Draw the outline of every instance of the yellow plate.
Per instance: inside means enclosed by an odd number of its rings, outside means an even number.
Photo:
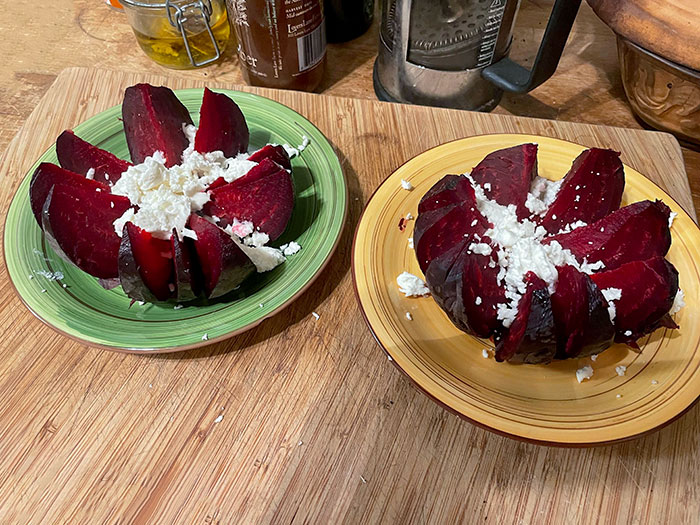
[[[399,219],[409,213],[416,217],[418,201],[444,174],[469,172],[488,152],[527,142],[539,143],[539,174],[552,180],[563,176],[584,147],[558,139],[524,135],[486,135],[463,139],[433,148],[407,162],[386,179],[368,203],[357,230],[353,250],[353,271],[358,298],[369,327],[390,358],[424,392],[439,403],[480,426],[511,437],[546,444],[576,446],[603,444],[634,438],[666,425],[689,409],[700,394],[700,272],[696,262],[700,260],[700,231],[691,218],[661,189],[638,172],[625,165],[626,184],[622,205],[646,199],[662,199],[678,215],[672,227],[673,242],[667,258],[678,268],[687,306],[676,316],[680,331],[660,330],[639,341],[644,351],[639,355],[618,344],[600,354],[594,363],[590,358],[573,359],[546,365],[516,365],[483,358],[482,349],[494,346],[456,329],[432,298],[408,298],[399,292],[395,279],[403,270],[422,276],[413,250],[407,244],[414,228],[411,221],[403,233],[398,228]],[[595,369],[593,378],[578,384],[574,371],[588,363]],[[415,189],[408,191],[401,188],[401,178],[410,181]],[[624,376],[618,376],[614,369],[620,364],[628,367]],[[413,320],[406,319],[409,311]]]

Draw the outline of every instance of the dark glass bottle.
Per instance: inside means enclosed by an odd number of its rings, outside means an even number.
[[[343,42],[354,39],[365,33],[372,23],[374,10],[374,0],[325,0],[324,6],[327,29],[327,40],[334,43]]]

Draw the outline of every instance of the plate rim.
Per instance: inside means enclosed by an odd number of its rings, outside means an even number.
[[[10,216],[9,212],[25,179],[31,177],[32,167],[36,165],[39,159],[55,147],[55,141],[34,160],[25,174],[18,181],[8,205],[3,222],[2,239],[2,256],[7,275],[15,295],[33,316],[51,329],[73,341],[92,347],[122,353],[154,355],[187,351],[221,342],[257,327],[264,321],[276,315],[289,306],[313,284],[327,267],[341,240],[349,211],[349,191],[347,178],[332,142],[328,138],[314,123],[294,109],[274,99],[255,93],[225,88],[213,88],[214,92],[234,93],[261,99],[284,108],[310,124],[325,140],[333,152],[333,161],[337,166],[343,189],[343,212],[335,239],[324,259],[308,280],[293,294],[276,308],[257,319],[239,328],[213,338],[188,344],[162,347],[148,347],[138,348],[114,345],[108,345],[88,340],[62,330],[36,312],[19,291],[12,277],[7,260],[7,224]],[[102,110],[79,122],[69,129],[73,129],[93,118],[122,105],[118,103]],[[204,92],[204,87],[192,87],[172,90],[177,95],[182,92]]]
[[[402,373],[419,392],[447,411],[478,427],[500,436],[531,444],[567,449],[577,449],[609,446],[630,441],[653,434],[681,418],[700,401],[700,390],[686,407],[670,418],[649,429],[615,439],[596,441],[555,441],[532,438],[499,429],[470,417],[436,397],[431,393],[403,368],[398,364],[378,337],[369,319],[359,293],[356,265],[356,251],[359,231],[370,203],[379,191],[396,172],[415,159],[435,149],[457,142],[480,137],[511,136],[537,137],[567,143],[584,148],[590,147],[565,139],[528,133],[482,133],[475,135],[454,139],[433,146],[409,158],[387,175],[375,189],[369,197],[358,220],[353,237],[351,252],[351,268],[354,293],[362,316],[373,338],[390,363]],[[637,169],[623,163],[623,166],[628,166],[654,185],[688,216],[695,225],[696,229],[700,232],[700,228],[696,220],[679,204],[675,198]]]

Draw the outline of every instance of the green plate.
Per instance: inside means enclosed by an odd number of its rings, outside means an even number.
[[[249,126],[251,148],[258,148],[268,143],[301,144],[305,135],[310,141],[303,153],[292,160],[296,202],[288,228],[275,246],[295,239],[303,248],[273,271],[252,276],[238,289],[216,301],[202,301],[175,309],[173,303],[132,305],[120,287],[107,291],[92,277],[59,258],[48,245],[31,212],[29,194],[31,174],[40,162],[58,163],[54,146],[44,153],[22,182],[9,208],[5,226],[4,251],[9,274],[19,296],[34,315],[59,332],[88,344],[118,350],[142,352],[162,352],[188,349],[221,340],[251,328],[287,305],[305,290],[325,266],[338,242],[347,212],[347,188],[340,164],[329,142],[315,126],[290,108],[263,97],[243,92],[216,90],[230,96],[241,108]],[[121,106],[115,106],[91,118],[73,129],[78,136],[123,158],[130,158],[121,121]],[[189,89],[175,92],[198,124],[203,89]],[[63,279],[49,280],[42,272],[62,272]]]

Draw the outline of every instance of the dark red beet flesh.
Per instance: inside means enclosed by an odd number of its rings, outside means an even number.
[[[283,146],[279,145],[270,145],[268,144],[251,155],[248,160],[260,163],[259,162],[266,158],[271,160],[288,170],[291,170],[291,161],[289,156]]]
[[[587,275],[570,266],[558,267],[558,280],[555,293],[551,295],[551,300],[556,332],[557,358],[581,357],[598,353],[611,345],[614,337],[614,329],[607,310],[607,304],[599,289]]]
[[[112,195],[106,191],[96,191],[92,181],[82,178],[85,184],[70,184],[57,183],[51,189],[43,207],[43,228],[46,235],[54,240],[62,252],[80,269],[97,278],[110,279],[118,276],[117,262],[120,240],[114,229],[113,222],[123,214],[131,205],[126,197]]]
[[[625,263],[637,260],[643,260],[656,256],[665,256],[671,244],[671,234],[668,226],[669,208],[660,201],[653,202],[648,200],[638,202],[614,211],[601,219],[587,226],[578,228],[568,233],[547,238],[546,242],[558,241],[564,249],[568,249],[581,261],[584,257],[590,262],[602,261],[605,265],[604,270],[611,270]]]
[[[131,164],[107,151],[101,149],[78,137],[70,130],[65,130],[56,141],[56,151],[60,165],[66,169],[85,176],[91,168],[95,170],[94,175],[94,180],[107,184],[116,182]]]
[[[621,290],[621,298],[613,302],[616,312],[614,323],[616,333],[615,342],[632,343],[642,336],[653,331],[661,326],[674,327],[666,316],[672,306],[678,289],[678,273],[672,264],[661,257],[654,257],[643,261],[635,261],[624,264],[613,270],[595,274],[591,276],[599,289],[616,288]]]
[[[199,216],[194,215],[190,216],[190,228],[198,235],[194,243],[203,276],[203,286],[207,297],[213,298],[226,294],[241,284],[243,280],[255,271],[254,265],[227,233],[217,226]]]
[[[249,184],[274,174],[280,171],[284,171],[284,168],[269,158],[266,158],[261,160],[258,164],[252,168],[243,176],[228,183],[230,188],[234,188],[240,186]]]
[[[591,148],[583,152],[575,159],[560,188],[554,201],[540,220],[540,224],[550,233],[557,233],[567,225],[580,221],[592,223],[619,208],[625,183],[623,167],[619,157],[619,153],[608,149]]]
[[[175,287],[176,300],[180,302],[190,301],[197,296],[200,288],[200,272],[195,254],[193,240],[189,238],[179,239],[175,228],[172,233],[171,241],[171,248],[172,258],[174,265]]]
[[[530,215],[525,203],[533,180],[537,174],[537,144],[523,144],[512,147],[495,151],[485,157],[471,172],[472,179],[483,188],[486,197],[504,206],[515,204],[518,218],[522,220]]]
[[[519,301],[517,315],[508,329],[503,333],[496,336],[496,348],[495,359],[500,362],[505,361],[534,364],[552,362],[556,352],[556,339],[550,294],[544,281],[532,273],[527,273],[526,278],[527,287],[525,293]]]
[[[195,150],[201,153],[217,151],[222,151],[226,157],[234,157],[238,154],[247,151],[249,139],[249,131],[243,114],[237,104],[226,95],[213,92],[205,87],[200,113],[199,127],[195,139]]]
[[[432,187],[428,191],[422,198],[418,206],[418,212],[419,214],[438,209],[451,204],[459,204],[467,201],[472,203],[476,203],[474,191],[469,180],[465,177],[457,175],[446,175]]]
[[[40,226],[42,225],[42,220],[41,216],[44,204],[51,189],[55,184],[62,184],[73,187],[72,186],[85,188],[94,192],[99,188],[105,193],[109,193],[109,187],[101,182],[87,179],[82,175],[70,171],[50,163],[41,163],[34,172],[30,185],[30,202],[32,210],[37,221]]]
[[[137,84],[126,89],[122,107],[122,116],[125,134],[131,157],[132,162],[136,164],[141,163],[147,156],[151,156],[156,151],[163,152],[168,167],[180,163],[182,153],[189,143],[183,131],[183,124],[193,124],[188,111],[168,87],[157,87],[146,84]]]
[[[149,233],[129,222],[125,225],[122,236],[122,241],[119,251],[119,276],[123,290],[132,299],[151,302],[155,300],[162,301],[168,300],[174,294],[174,269],[170,241],[156,238]]]
[[[224,226],[232,223],[234,218],[240,221],[250,221],[260,231],[265,233],[273,240],[277,239],[284,231],[290,219],[294,204],[294,191],[291,176],[286,170],[280,168],[273,173],[249,182],[242,182],[236,181],[210,191],[211,199],[204,207],[204,213],[210,216],[218,216],[221,220],[220,224]],[[257,166],[263,166],[265,161]]]

